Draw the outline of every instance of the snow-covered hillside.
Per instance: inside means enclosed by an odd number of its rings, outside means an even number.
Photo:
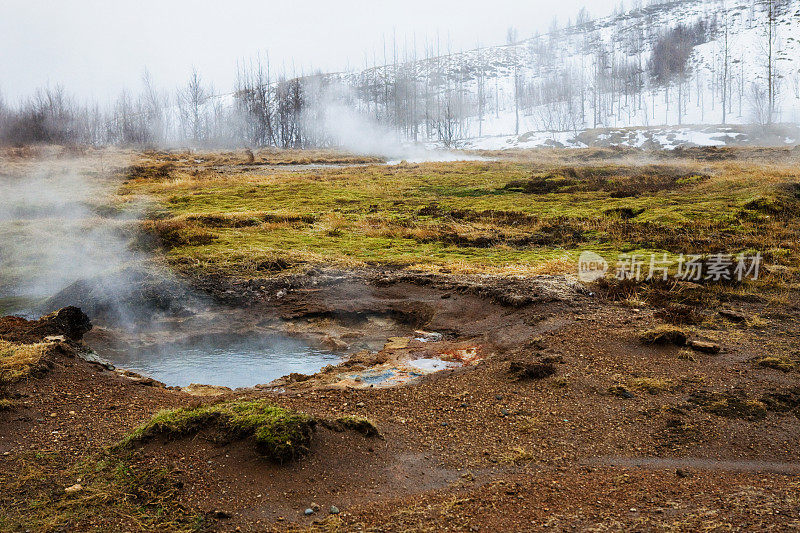
[[[397,63],[356,72],[324,76],[326,82],[340,81],[352,89],[351,103],[362,112],[394,126],[405,139],[449,145],[489,149],[545,145],[579,146],[616,139],[625,144],[673,146],[681,144],[724,144],[745,142],[755,134],[742,128],[708,128],[713,125],[800,123],[800,0],[685,0],[654,4],[600,20],[589,21],[507,45]],[[672,62],[671,42],[688,33],[692,39],[686,62],[659,78],[654,75],[654,48],[666,47],[667,62]],[[637,128],[637,134],[577,135],[596,128]],[[770,136],[770,142],[800,143],[792,128]]]

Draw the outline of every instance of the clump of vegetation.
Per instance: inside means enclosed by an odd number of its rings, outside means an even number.
[[[503,454],[502,458],[503,462],[510,464],[517,464],[528,463],[536,459],[533,453],[521,447],[515,447],[510,449],[507,453]]]
[[[612,395],[627,399],[634,398],[635,396],[628,388],[623,385],[616,384],[608,388],[608,393]]]
[[[136,429],[118,444],[116,448],[126,448],[159,437],[175,439],[196,434],[202,431],[212,432],[215,439],[222,442],[247,438],[252,438],[259,453],[268,458],[281,463],[299,458],[308,452],[316,422],[312,417],[272,405],[262,400],[235,401],[205,406],[161,411],[152,420]]]
[[[375,437],[382,438],[382,437],[376,426],[367,418],[356,416],[344,416],[331,421],[324,421],[323,423],[326,427],[335,431],[353,430],[367,437]]]
[[[536,362],[532,363],[515,361],[510,364],[508,372],[515,380],[539,380],[544,379],[553,375],[557,372],[556,366],[551,362]]]
[[[15,404],[13,400],[6,398],[2,398],[4,399],[0,399],[0,411],[5,411],[10,410],[13,408]],[[2,391],[0,391],[0,394],[2,394]]]
[[[647,330],[639,334],[639,339],[643,344],[650,345],[667,345],[686,346],[688,337],[686,333],[682,330],[673,326],[665,325],[660,326]]]
[[[734,397],[729,397],[718,400],[706,406],[705,409],[710,412],[719,416],[730,418],[760,419],[765,417],[768,412],[764,403],[757,400],[742,399]]]
[[[4,340],[0,340],[0,386],[16,382],[29,375],[41,366],[42,359],[45,354],[49,344],[45,343],[29,344],[15,344]]]
[[[144,229],[158,236],[161,243],[164,247],[169,248],[181,246],[202,246],[210,244],[217,238],[213,233],[200,227],[195,225],[191,221],[180,219],[169,219],[165,220],[157,220],[149,221],[144,224]]]
[[[797,367],[797,362],[787,357],[775,356],[766,356],[768,357],[763,357],[757,360],[757,365],[778,370],[785,372],[789,372]]]
[[[783,391],[777,391],[769,393],[760,399],[766,405],[769,410],[781,413],[792,412],[800,418],[800,387],[796,387]]]
[[[699,392],[693,394],[690,401],[701,406],[706,411],[721,417],[730,418],[739,418],[753,420],[763,419],[767,414],[767,405],[763,402],[755,399],[747,398],[744,394],[730,393],[711,393]]]

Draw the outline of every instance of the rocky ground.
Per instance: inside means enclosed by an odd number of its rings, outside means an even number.
[[[248,304],[249,312],[291,320],[327,318],[346,343],[374,313],[390,313],[409,330],[409,337],[390,340],[382,350],[311,377],[286,379],[277,386],[228,392],[212,389],[199,396],[84,361],[82,318],[69,310],[62,321],[29,322],[7,318],[0,323],[0,338],[15,343],[46,343],[41,360],[24,378],[3,385],[8,404],[0,414],[0,481],[4,486],[0,524],[4,530],[167,529],[238,530],[402,530],[507,531],[555,529],[788,530],[799,526],[797,434],[800,429],[797,370],[760,365],[766,355],[797,354],[797,301],[732,301],[719,308],[704,308],[699,326],[674,325],[662,344],[643,344],[642,333],[666,325],[661,308],[640,301],[615,301],[600,290],[549,277],[520,280],[411,275],[387,270],[352,274],[328,272],[258,284],[206,279],[194,283],[233,305]],[[318,425],[307,456],[281,464],[261,458],[248,438],[220,442],[202,431],[189,438],[155,438],[123,454],[110,447],[161,409],[257,398],[328,421],[347,416],[369,418],[380,436]],[[389,388],[342,381],[340,376],[394,361],[434,354],[446,359],[460,349],[475,354],[470,363]],[[126,472],[141,472],[135,483],[103,475],[106,463],[124,460]],[[443,334],[423,344],[415,338],[419,329]],[[164,476],[159,484],[145,483],[155,471]],[[685,345],[683,336],[709,344]],[[706,291],[698,286],[679,290]]]

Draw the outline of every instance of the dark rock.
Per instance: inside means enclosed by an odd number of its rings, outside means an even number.
[[[62,335],[72,340],[80,340],[84,334],[92,329],[92,325],[88,316],[83,313],[81,309],[73,306],[68,306],[41,318],[36,326],[32,329],[32,333],[44,336],[53,335]]]

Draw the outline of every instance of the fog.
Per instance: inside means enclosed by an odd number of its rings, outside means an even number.
[[[324,136],[327,144],[340,149],[358,154],[385,158],[389,164],[404,162],[412,163],[448,161],[485,160],[480,156],[433,147],[403,139],[397,131],[380,122],[368,114],[344,102],[352,102],[353,98],[347,94],[348,90],[344,87],[338,87],[334,90],[330,88],[320,102],[311,109],[307,111],[303,121],[304,127],[314,134]]]
[[[147,207],[134,200],[115,208],[121,177],[97,155],[79,159],[41,157],[19,165],[5,167],[0,179],[0,316],[12,314],[32,319],[69,305],[82,308],[96,328],[86,336],[97,357],[172,385],[185,386],[195,382],[235,387],[266,383],[292,372],[314,373],[324,365],[340,361],[340,355],[315,347],[303,339],[288,337],[280,320],[254,314],[246,308],[230,308],[195,290],[168,269],[153,251],[153,241],[140,230],[139,219]],[[116,156],[113,167],[128,162]]]
[[[134,202],[116,208],[113,196],[121,183],[99,158],[78,160],[44,158],[8,169],[0,177],[3,193],[0,197],[0,301],[14,302],[15,313],[31,317],[69,305],[81,306],[93,319],[131,329],[147,326],[162,315],[200,306],[202,300],[186,288],[148,253],[138,249],[145,240],[138,223],[143,207]],[[156,298],[151,297],[159,291],[167,292]]]
[[[121,227],[135,216],[132,212],[114,219],[102,217],[96,208],[110,193],[100,182],[93,183],[83,177],[75,166],[61,162],[42,162],[29,169],[0,177],[3,193],[0,197],[0,225],[3,235],[0,245],[0,295],[38,299],[51,296],[81,278],[89,278],[119,270],[136,259],[121,235]]]
[[[56,2],[48,0],[4,0],[0,4],[0,55],[3,59],[0,89],[12,103],[44,85],[63,84],[82,98],[95,98],[102,103],[113,101],[123,88],[131,90],[138,86],[145,68],[164,86],[172,88],[186,81],[193,67],[204,73],[210,83],[225,93],[234,83],[237,60],[269,54],[275,67],[295,74],[363,68],[366,58],[383,55],[385,40],[390,48],[394,36],[409,49],[415,41],[420,56],[425,43],[439,38],[444,48],[449,43],[454,51],[504,43],[508,26],[516,25],[523,37],[546,29],[555,15],[563,24],[588,2],[581,0],[566,0],[556,3],[543,0],[500,0],[489,3],[481,0],[446,0],[430,2],[419,0],[369,2],[361,0],[286,2],[280,3],[255,0],[232,0],[224,3],[210,0],[142,0],[136,3],[83,0]],[[588,7],[597,16],[605,16],[620,3],[614,0],[593,0]]]

